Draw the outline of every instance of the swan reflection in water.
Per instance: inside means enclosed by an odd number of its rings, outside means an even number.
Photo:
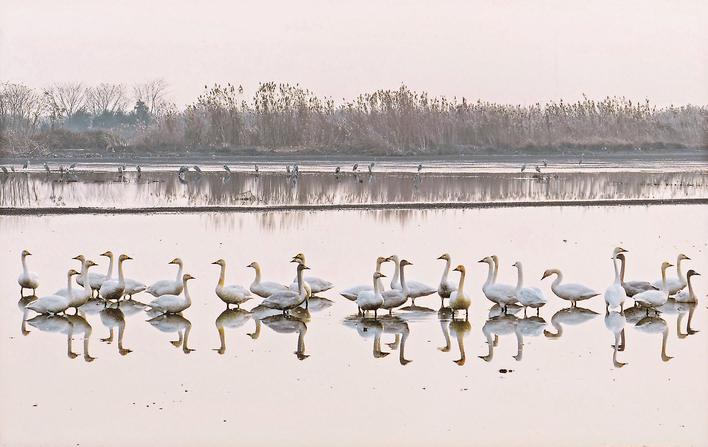
[[[67,315],[66,317],[72,325],[72,337],[80,334],[83,335],[83,357],[86,362],[91,362],[96,359],[89,354],[89,344],[92,333],[92,327],[81,313],[71,315]]]
[[[49,332],[65,334],[67,338],[67,356],[72,359],[78,356],[72,349],[73,326],[67,317],[58,315],[52,315],[40,314],[27,321],[29,325],[43,332]]]
[[[451,339],[450,334],[455,337],[459,348],[460,358],[453,361],[453,362],[462,367],[466,361],[466,354],[464,344],[464,338],[471,330],[471,323],[466,319],[453,319],[453,311],[448,307],[441,307],[438,312],[438,316],[441,328],[446,344],[442,347],[438,347],[438,350],[445,352],[449,352],[451,348]]]
[[[374,358],[382,358],[390,354],[381,350],[381,336],[383,332],[383,325],[378,319],[372,318],[368,318],[358,315],[353,315],[346,318],[343,323],[345,326],[354,328],[361,337],[365,339],[373,338],[373,348],[372,350]]]
[[[614,336],[613,353],[612,359],[614,367],[619,368],[623,367],[628,363],[619,362],[617,359],[617,355],[618,351],[624,351],[626,346],[625,328],[626,318],[623,312],[611,311],[607,311],[605,315],[604,321],[606,328],[612,332]]]
[[[665,304],[658,308],[661,315],[676,315],[676,331],[678,339],[683,339],[700,331],[698,331],[691,328],[691,324],[697,303],[695,302],[677,302],[674,298],[670,298]],[[688,313],[688,319],[686,325],[686,332],[682,332],[682,322]]]
[[[309,321],[309,312],[301,308],[297,308],[305,312],[291,312],[288,316],[281,313],[263,318],[261,322],[274,331],[278,333],[287,334],[298,333],[296,355],[299,360],[303,360],[309,357],[305,352],[305,342],[304,338],[307,331],[306,321]],[[306,312],[307,317],[303,318]]]
[[[522,348],[522,338],[517,326],[519,319],[513,315],[503,314],[489,318],[485,323],[482,330],[488,345],[488,355],[478,357],[488,362],[493,359],[494,349],[498,344],[499,335],[515,334],[517,341],[517,354],[514,358],[520,359],[519,353]]]
[[[580,307],[576,305],[558,311],[551,317],[551,324],[557,331],[554,333],[544,329],[544,335],[549,338],[560,338],[563,333],[563,326],[571,326],[580,325],[594,318],[599,315],[598,313],[586,308]]]
[[[226,343],[225,328],[234,329],[241,327],[251,318],[251,312],[239,308],[234,309],[226,309],[216,318],[215,323],[219,336],[220,342],[220,346],[218,349],[214,349],[218,354],[223,355],[226,351]]]
[[[525,316],[525,317],[517,321],[517,333],[521,340],[518,346],[517,355],[513,357],[518,361],[522,361],[524,347],[525,345],[524,339],[528,337],[538,337],[543,334],[547,323],[544,318],[537,315],[534,315],[529,317]],[[525,311],[523,315],[526,315]]]
[[[176,348],[182,347],[182,351],[187,355],[195,350],[188,347],[189,336],[191,329],[191,321],[180,314],[163,314],[146,321],[151,325],[162,332],[167,333],[177,333],[179,339],[175,340],[171,340],[170,343]]]
[[[106,338],[101,338],[101,341],[110,344],[114,341],[114,329],[118,328],[118,337],[117,344],[119,355],[124,356],[132,352],[132,350],[124,347],[123,342],[126,324],[125,321],[125,316],[122,310],[118,307],[105,307],[99,311],[101,321],[104,326],[109,329],[109,336]]]
[[[405,345],[410,333],[408,323],[400,317],[391,315],[387,315],[378,319],[381,324],[383,333],[386,334],[394,334],[395,336],[394,342],[386,344],[392,350],[399,350],[399,363],[404,366],[411,362],[412,360],[405,359]]]
[[[663,362],[667,362],[673,358],[673,357],[667,355],[666,350],[668,334],[668,326],[665,320],[657,316],[646,316],[635,324],[635,328],[641,332],[649,334],[662,334],[661,351],[660,355]]]
[[[39,298],[35,295],[29,295],[27,296],[23,296],[18,302],[18,308],[22,311],[22,315],[21,332],[23,336],[27,336],[30,332],[27,328],[27,322],[28,310],[26,306],[37,299]]]

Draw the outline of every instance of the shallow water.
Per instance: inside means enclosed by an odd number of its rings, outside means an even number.
[[[587,172],[512,173],[508,172],[453,172],[416,174],[403,172],[353,173],[308,172],[296,177],[276,172],[253,173],[191,172],[181,176],[174,171],[146,171],[139,176],[134,171],[123,176],[112,172],[80,171],[70,174],[21,173],[10,175],[0,175],[0,208],[45,208],[106,207],[111,209],[181,207],[226,207],[321,206],[415,204],[430,206],[444,204],[466,204],[471,205],[564,202],[608,200],[612,201],[704,199],[708,198],[708,171],[699,169],[686,171],[620,172],[603,171]]]
[[[550,280],[539,281],[544,268],[560,267],[568,280],[581,282],[601,292],[612,282],[611,249],[618,244],[628,249],[628,279],[656,279],[661,261],[674,261],[680,251],[693,258],[683,266],[708,273],[707,239],[708,210],[700,205],[669,205],[658,207],[560,207],[448,210],[283,212],[110,215],[0,216],[1,313],[0,338],[0,445],[224,445],[239,442],[246,445],[431,445],[703,445],[708,437],[706,401],[708,397],[705,276],[695,277],[698,306],[667,307],[658,318],[635,325],[642,317],[634,309],[626,313],[625,349],[613,355],[614,333],[606,328],[602,296],[589,300],[574,311],[550,292]],[[69,258],[83,252],[106,266],[98,254],[108,249],[135,257],[126,264],[126,275],[147,282],[173,277],[174,268],[166,263],[177,255],[184,259],[186,271],[198,278],[189,284],[195,304],[178,317],[148,323],[149,316],[133,303],[118,310],[89,306],[83,319],[35,321],[24,326],[16,278],[20,268],[19,251],[30,249],[29,266],[42,277],[39,296],[64,286],[66,270],[78,264]],[[336,294],[337,289],[369,281],[376,256],[397,253],[413,262],[407,277],[436,286],[444,265],[434,258],[446,251],[469,269],[466,290],[474,296],[468,322],[451,322],[436,296],[421,298],[416,303],[433,311],[396,311],[394,317],[360,320],[353,304]],[[265,279],[289,282],[295,274],[289,257],[302,250],[314,275],[326,278],[337,286],[290,319],[264,318],[257,338],[252,303],[224,315],[224,306],[213,293],[219,269],[209,263],[223,257],[228,262],[227,283],[249,284],[253,273],[244,266],[256,259],[263,265]],[[500,282],[515,282],[514,260],[523,260],[527,284],[541,287],[551,301],[540,312],[543,321],[518,314],[489,320],[490,304],[479,291],[487,269],[475,261],[493,252],[501,257]],[[236,327],[226,327],[223,354],[216,322],[220,315]],[[491,352],[485,335],[498,332],[498,342]],[[67,350],[67,327],[74,328],[70,359]],[[662,361],[662,328],[667,330],[666,361]],[[121,317],[125,321],[122,345],[118,344]],[[100,341],[111,333],[107,324],[115,328],[112,342]],[[526,332],[519,345],[513,327]],[[391,277],[392,265],[384,264],[383,272]],[[86,350],[82,338],[91,325]],[[658,327],[659,332],[645,333],[642,328]],[[134,299],[147,302],[145,293]]]

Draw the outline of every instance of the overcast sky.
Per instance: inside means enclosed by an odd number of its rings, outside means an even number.
[[[526,103],[562,98],[573,100],[585,93],[591,97],[618,95],[636,99],[648,98],[658,104],[708,104],[708,1],[609,0],[577,1],[492,0],[486,1],[286,0],[282,1],[104,0],[1,0],[0,5],[0,80],[26,83],[37,87],[64,81],[133,83],[163,77],[170,85],[170,97],[180,105],[191,102],[205,84],[229,81],[242,84],[251,92],[260,81],[286,81],[303,85],[320,94],[340,99],[378,88],[397,88],[401,83],[432,93],[511,103]]]

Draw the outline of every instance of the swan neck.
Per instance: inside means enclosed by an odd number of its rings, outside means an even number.
[[[22,266],[23,270],[23,273],[27,274],[28,272],[28,270],[26,262],[26,255],[23,254],[21,257]]]
[[[120,285],[124,284],[124,278],[123,265],[123,261],[119,260],[118,265],[118,280]]]
[[[298,268],[297,273],[298,291],[300,296],[306,296],[304,285],[303,276],[303,269]]]
[[[218,285],[219,287],[223,287],[224,286],[225,278],[225,270],[226,268],[224,264],[220,265],[220,277],[219,275]]]
[[[449,259],[445,259],[445,266],[441,279],[441,283],[445,283],[447,281],[451,265],[451,261]]]
[[[666,277],[666,267],[662,268],[662,286],[661,290],[663,291],[667,290]],[[681,277],[679,273],[679,278]],[[679,271],[680,273],[680,270]]]
[[[69,274],[67,276],[67,284],[68,296],[71,297],[72,293],[72,276],[73,275]]]
[[[487,264],[489,268],[487,278],[484,287],[486,287],[490,285],[494,282],[495,278],[493,262],[492,264],[491,262]]]
[[[188,290],[188,282],[187,280],[183,280],[183,285],[184,293],[186,304],[187,304],[191,306],[191,297]]]
[[[108,269],[106,274],[106,278],[107,280],[112,278],[113,268],[114,259],[113,255],[110,255],[109,258],[109,262]]]
[[[493,260],[493,278],[492,282],[495,283],[496,283],[499,267],[498,263],[497,262]]]
[[[625,276],[626,260],[623,258],[621,258],[620,261],[621,265],[620,274],[620,282],[623,283],[624,281]]]
[[[687,277],[687,283],[689,295],[689,298],[694,299],[695,299],[695,296],[694,291],[692,285],[692,277]]]
[[[254,266],[255,274],[254,284],[260,284],[261,280],[261,270],[259,265],[256,265]]]
[[[517,280],[516,291],[520,290],[523,286],[523,270],[521,265],[520,263],[517,267]]]
[[[178,265],[178,271],[176,277],[176,281],[180,281],[183,275],[183,264],[181,261]]]
[[[404,265],[399,265],[400,274],[401,290],[405,293],[403,294],[408,295],[408,290],[407,285],[405,279]]]
[[[621,276],[619,272],[617,262],[617,258],[615,254],[613,257],[614,278],[614,283],[616,284],[620,284],[621,282],[620,276],[621,278]]]
[[[396,289],[395,285],[398,284],[399,280],[401,267],[400,266],[400,261],[396,259],[393,259],[394,263],[395,263],[394,274],[391,280],[391,284],[390,285],[391,289]]]
[[[686,280],[683,274],[682,269],[681,262],[682,264],[683,259],[679,259],[678,261],[677,259],[677,275],[680,281],[686,282]]]
[[[458,295],[462,296],[464,287],[465,279],[466,272],[465,271],[461,271],[463,272],[460,272],[460,277],[457,291]]]
[[[557,275],[555,280],[553,281],[552,286],[553,287],[558,287],[562,281],[563,277],[561,272],[557,270],[556,275]]]
[[[375,296],[379,296],[380,294],[380,283],[379,279],[381,278],[374,278],[373,283],[374,288],[374,292]]]

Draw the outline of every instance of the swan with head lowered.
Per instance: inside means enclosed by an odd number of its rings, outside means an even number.
[[[492,256],[488,256],[477,262],[488,264],[488,277],[483,285],[482,290],[486,298],[494,303],[499,304],[505,311],[508,305],[516,303],[518,300],[515,295],[516,289],[515,287],[503,284],[495,284],[496,273],[495,262]]]
[[[151,310],[157,311],[163,314],[173,314],[181,312],[190,307],[192,303],[190,294],[188,290],[187,283],[190,279],[195,279],[191,274],[184,274],[182,279],[183,281],[183,288],[184,296],[167,294],[159,297],[147,304],[147,307]]]
[[[687,272],[687,280],[688,290],[683,290],[676,294],[675,298],[676,302],[683,303],[697,303],[697,298],[694,291],[691,278],[694,276],[700,276],[700,273],[696,272],[696,271],[692,269]]]
[[[80,289],[74,288],[70,291],[66,288],[56,291],[54,295],[59,295],[69,297],[70,301],[69,307],[74,308],[77,313],[79,307],[87,303],[92,296],[92,290],[89,285],[88,278],[89,268],[97,265],[94,261],[85,259],[83,255],[80,255],[73,258],[82,262],[82,270],[79,276],[82,278],[82,283],[87,284]]]
[[[182,280],[183,272],[183,261],[179,258],[175,258],[167,264],[179,265],[175,280],[161,280],[154,283],[147,287],[146,292],[156,297],[167,294],[178,295],[182,293],[183,284]]]
[[[363,291],[359,293],[356,302],[358,307],[364,312],[374,310],[374,315],[376,318],[378,309],[382,307],[384,303],[384,299],[379,288],[379,284],[378,279],[386,276],[379,272],[374,272],[373,277],[373,291]]]
[[[524,306],[524,310],[529,307],[536,310],[538,316],[539,310],[547,303],[547,299],[541,290],[536,287],[523,287],[523,267],[521,262],[517,261],[512,266],[517,268],[517,283],[515,291],[515,295],[521,305]]]
[[[666,303],[670,294],[668,283],[666,279],[666,269],[673,266],[673,265],[668,262],[663,262],[661,266],[662,283],[659,290],[648,290],[635,295],[633,298],[635,302],[647,307],[655,308],[661,306]]]
[[[99,295],[106,300],[119,300],[123,297],[125,289],[125,278],[123,268],[123,262],[133,259],[130,256],[123,254],[119,256],[118,263],[118,279],[108,279],[103,282],[99,290]]]
[[[285,315],[290,310],[301,305],[305,301],[307,296],[304,288],[303,271],[310,268],[300,263],[297,264],[297,273],[298,291],[284,290],[273,293],[262,301],[261,306],[272,309],[280,310]]]
[[[562,299],[569,300],[574,308],[578,301],[586,300],[599,295],[600,293],[584,285],[576,283],[562,283],[563,277],[562,272],[558,269],[547,269],[544,273],[541,279],[544,279],[555,274],[557,276],[551,285],[551,289],[555,295]]]
[[[307,276],[302,279],[309,285],[310,290],[310,294],[315,294],[323,292],[328,290],[334,287],[334,284],[326,280],[322,279],[318,277],[311,276]],[[292,258],[306,266],[305,254],[301,253],[298,253]],[[295,278],[291,285],[291,289],[297,288],[297,278]]]
[[[436,259],[445,261],[445,265],[439,285],[437,291],[441,298],[450,298],[451,294],[457,289],[457,284],[450,280],[448,278],[451,266],[451,258],[448,253],[444,253]]]
[[[22,271],[18,278],[18,283],[21,288],[21,296],[23,293],[25,288],[32,289],[34,295],[36,294],[36,290],[39,286],[39,276],[35,273],[28,270],[27,265],[26,257],[32,254],[27,250],[22,250],[21,255]]]
[[[94,291],[98,293],[103,282],[112,278],[113,268],[113,263],[114,257],[112,251],[107,251],[100,254],[100,256],[109,257],[109,263],[108,268],[106,274],[103,274],[92,272],[88,274],[88,279],[90,288],[92,292],[92,297]],[[76,281],[80,286],[85,286],[83,276],[78,276]]]
[[[361,285],[353,286],[346,289],[340,291],[340,296],[341,295],[351,301],[356,301],[358,294],[362,291],[369,290],[369,291],[373,290],[372,284],[363,284]],[[382,264],[389,261],[389,258],[379,256],[376,260],[376,266],[375,271],[380,273]],[[383,286],[381,285],[379,279],[379,288],[383,293]]]
[[[41,314],[57,314],[65,311],[70,306],[70,297],[72,293],[72,276],[79,274],[75,269],[70,269],[67,274],[67,288],[69,292],[67,296],[62,296],[54,294],[42,297],[32,302],[25,307],[27,308]]]
[[[626,256],[622,253],[621,253],[617,255],[617,258],[620,262],[620,280],[623,287],[628,297],[632,297],[638,293],[648,290],[658,290],[658,288],[653,286],[652,284],[647,281],[625,281]]]
[[[255,269],[255,277],[250,286],[250,291],[255,294],[263,298],[266,298],[274,293],[288,291],[287,287],[279,283],[268,281],[261,281],[261,269],[259,264],[255,261],[246,266]]]
[[[225,303],[228,310],[230,305],[236,305],[238,309],[240,305],[253,298],[249,290],[239,285],[224,285],[225,279],[226,263],[224,259],[220,259],[211,263],[220,266],[220,276],[215,291],[217,296]]]
[[[403,290],[406,296],[412,300],[412,306],[415,307],[415,299],[426,296],[431,295],[437,290],[421,282],[407,280],[404,287],[402,279],[399,276],[399,267],[400,261],[397,255],[391,255],[388,259],[393,261],[395,264],[394,276],[391,282],[391,289],[396,289]],[[411,262],[407,265],[413,265]]]
[[[677,258],[676,269],[677,267],[677,277],[673,278],[664,278],[657,280],[652,283],[657,289],[661,289],[662,285],[665,279],[666,285],[666,289],[670,296],[675,294],[682,290],[687,285],[687,281],[682,272],[681,264],[683,260],[690,260],[690,258],[684,254],[679,254]]]
[[[449,297],[449,306],[453,312],[452,317],[454,321],[454,314],[456,310],[465,310],[465,319],[468,319],[468,310],[471,303],[471,299],[465,295],[464,290],[465,275],[466,273],[464,265],[459,265],[453,270],[459,272],[460,272],[459,282]]]
[[[623,309],[624,302],[627,298],[627,294],[622,284],[620,274],[617,263],[617,255],[628,252],[621,247],[617,247],[613,250],[613,254],[611,259],[613,263],[614,273],[614,282],[605,290],[604,297],[606,304],[606,313],[611,308],[620,307],[621,312]]]

